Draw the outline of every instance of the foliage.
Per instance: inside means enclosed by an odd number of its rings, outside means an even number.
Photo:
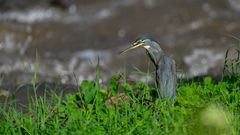
[[[176,98],[173,106],[169,105],[168,99],[159,99],[158,89],[150,86],[146,83],[138,81],[134,84],[130,84],[125,81],[121,81],[121,77],[117,74],[112,77],[107,89],[104,88],[103,84],[99,83],[100,78],[99,63],[96,68],[96,77],[95,81],[90,81],[84,80],[76,89],[77,93],[65,94],[57,94],[54,92],[57,88],[53,89],[49,97],[43,96],[37,96],[37,61],[35,64],[35,72],[33,78],[32,85],[34,93],[34,97],[29,97],[29,102],[24,111],[19,111],[14,101],[7,100],[0,104],[0,134],[22,134],[26,135],[31,134],[119,134],[135,134],[186,135],[190,134],[199,135],[226,134],[236,135],[240,134],[240,78],[238,70],[239,58],[231,60],[228,59],[228,52],[226,53],[224,75],[219,82],[215,82],[211,77],[195,78],[189,81],[181,80],[178,85]],[[228,68],[233,66],[234,64],[234,68]]]
[[[166,100],[162,100],[158,98],[153,98],[152,93],[155,89],[142,82],[138,82],[134,85],[120,82],[117,76],[113,76],[112,80],[109,85],[108,90],[103,89],[102,85],[97,82],[91,81],[83,81],[80,86],[80,92],[65,95],[65,96],[53,94],[48,100],[43,97],[37,97],[37,100],[33,99],[29,106],[28,111],[24,113],[17,111],[14,106],[0,110],[0,134],[165,134],[205,134],[240,134],[240,113],[240,101],[239,82],[231,82],[231,80],[223,80],[219,82],[215,82],[209,77],[204,78],[202,82],[195,81],[189,82],[183,82],[178,85],[177,94],[174,105],[170,106],[166,104]],[[125,93],[119,93],[120,89]]]

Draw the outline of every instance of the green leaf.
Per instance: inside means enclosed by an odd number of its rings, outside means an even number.
[[[125,93],[129,93],[133,92],[133,90],[130,84],[126,83],[125,83],[123,84],[122,85],[123,89]]]
[[[145,84],[143,82],[137,81],[135,87],[136,85],[136,89],[143,90],[144,90],[145,86]]]
[[[109,85],[109,89],[112,95],[117,95],[118,91],[118,82],[120,78],[119,76],[115,75],[113,76],[112,77]]]
[[[212,78],[210,77],[205,77],[204,80],[204,84],[206,85],[210,85],[212,82]]]
[[[84,98],[85,103],[91,103],[93,100],[95,96],[96,91],[95,88],[95,82],[91,81],[91,82],[86,81],[88,80],[83,80],[85,81],[82,81],[81,86]]]

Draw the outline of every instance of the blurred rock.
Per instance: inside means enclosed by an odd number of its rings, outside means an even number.
[[[33,7],[34,6],[52,6],[60,8],[65,9],[69,8],[73,3],[74,5],[74,1],[76,0],[0,0],[0,11],[12,10],[13,9],[22,10]]]
[[[228,0],[231,7],[235,10],[239,12],[240,12],[240,0]]]
[[[75,0],[50,0],[50,5],[57,7],[59,7],[65,9],[69,8],[70,6],[74,4]]]

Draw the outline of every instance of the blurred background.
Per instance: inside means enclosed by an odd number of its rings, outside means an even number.
[[[100,58],[101,82],[107,82],[112,75],[121,72],[125,73],[131,79],[140,79],[144,80],[145,75],[140,75],[135,67],[144,72],[153,72],[153,68],[143,49],[134,50],[124,55],[118,55],[118,52],[126,48],[135,40],[138,35],[150,35],[160,42],[163,49],[172,57],[177,61],[178,76],[187,77],[206,75],[219,76],[222,72],[224,61],[225,53],[227,49],[238,45],[238,41],[229,35],[240,37],[240,0],[165,0],[33,0],[0,0],[0,72],[3,78],[1,83],[5,85],[15,85],[32,81],[34,70],[34,64],[36,60],[36,53],[39,58],[39,65],[38,72],[40,81],[54,82],[58,80],[66,84],[79,84],[83,79],[92,80],[95,78],[95,70],[97,63],[97,58]]]

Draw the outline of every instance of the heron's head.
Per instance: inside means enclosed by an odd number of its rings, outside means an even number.
[[[148,50],[155,45],[159,43],[152,38],[153,37],[147,36],[139,36],[131,46],[120,52],[120,54],[124,53],[128,51],[136,48],[143,47],[147,50]]]

